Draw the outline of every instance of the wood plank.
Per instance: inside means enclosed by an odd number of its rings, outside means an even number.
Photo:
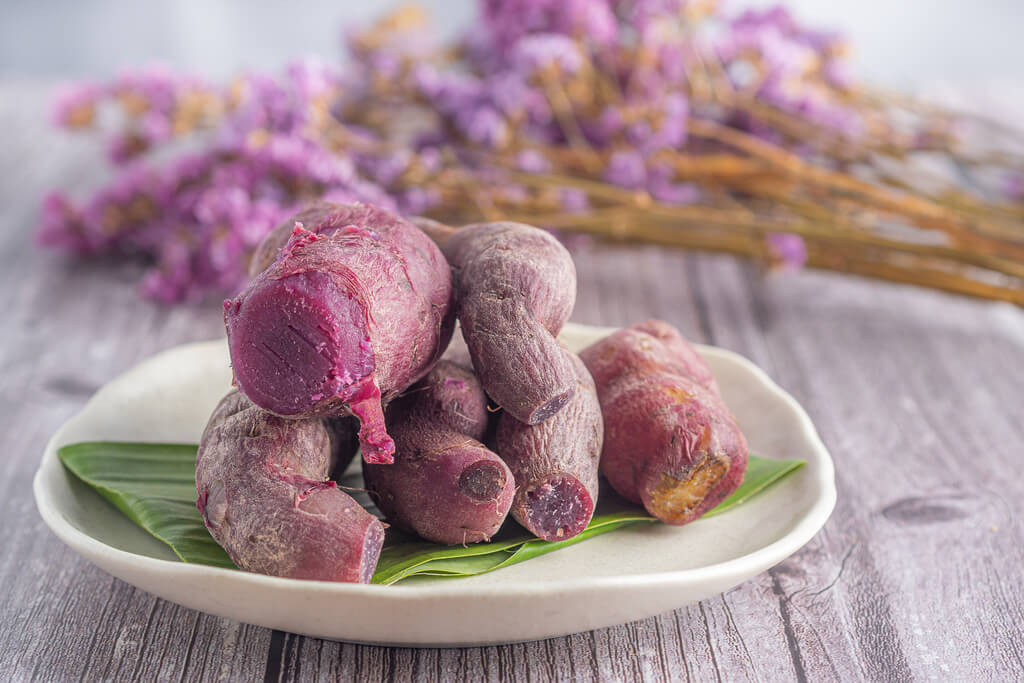
[[[1019,624],[998,617],[1021,612],[1020,582],[1004,578],[1019,574],[1021,529],[1004,501],[1020,500],[1024,487],[1018,477],[1005,477],[1005,469],[1020,452],[1020,424],[1006,407],[1019,404],[1020,365],[1006,362],[1021,353],[1020,335],[998,333],[1005,317],[1019,322],[1021,313],[996,304],[981,304],[908,288],[842,280],[831,275],[807,273],[795,278],[765,283],[750,276],[748,305],[763,339],[747,339],[756,333],[734,333],[748,317],[738,316],[719,326],[734,332],[721,343],[752,355],[807,407],[838,463],[839,505],[824,533],[807,549],[771,572],[790,611],[798,651],[807,671],[836,671],[840,678],[899,679],[930,676],[965,680],[974,677],[981,661],[1000,678],[1019,673]],[[714,316],[743,304],[742,299],[727,291],[710,294]],[[707,265],[710,272],[737,267],[724,260]],[[722,283],[721,273],[708,272],[708,279]],[[1005,376],[1016,369],[1017,383]],[[964,607],[968,594],[974,609]]]

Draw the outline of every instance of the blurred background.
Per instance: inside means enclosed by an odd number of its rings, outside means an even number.
[[[339,26],[358,26],[404,2],[342,2],[322,0],[279,2],[228,0],[155,0],[147,3],[134,0],[41,0],[35,1],[3,0],[0,4],[0,76],[66,78],[112,75],[124,66],[161,61],[219,78],[246,67],[278,68],[290,58],[314,54],[330,57],[341,55]],[[856,74],[876,84],[904,88],[933,87],[936,83],[969,82],[979,85],[998,84],[1019,76],[1024,57],[1024,0],[978,0],[967,4],[961,0],[790,0],[786,4],[804,24],[841,29],[853,47],[852,62]],[[472,0],[425,0],[440,36],[451,37],[468,24],[475,10]],[[767,0],[731,1],[730,7],[762,7],[776,4]]]
[[[0,2],[0,99],[39,126],[58,121],[68,130],[91,131],[110,167],[91,166],[88,183],[57,183],[42,204],[36,241],[78,254],[152,258],[143,287],[148,296],[171,303],[242,286],[247,256],[268,230],[312,197],[383,204],[403,214],[428,216],[454,224],[503,218],[606,239],[734,253],[773,269],[821,268],[1024,304],[1024,136],[1021,131],[1024,0],[986,0],[966,6],[958,0],[787,0],[624,0],[600,3],[595,0],[300,2],[68,0]],[[56,94],[50,117],[40,115],[50,94]]]

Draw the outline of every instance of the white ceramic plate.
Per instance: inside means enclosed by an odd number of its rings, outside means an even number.
[[[736,354],[712,347],[698,348],[714,372],[726,400],[748,438],[751,451],[766,457],[806,459],[808,465],[742,506],[727,513],[683,527],[637,524],[517,565],[475,577],[448,579],[420,579],[394,586],[355,585],[285,579],[179,562],[169,550],[64,470],[55,453],[61,445],[90,440],[197,442],[208,416],[231,382],[225,342],[217,341],[186,345],[158,354],[105,386],[48,443],[33,486],[41,517],[63,542],[101,569],[152,594],[195,609],[244,622],[331,639],[405,645],[466,645],[531,640],[573,633],[649,617],[722,592],[774,566],[807,543],[826,521],[836,501],[832,460],[803,409],[751,362]],[[569,324],[561,336],[572,349],[582,349],[611,330]]]

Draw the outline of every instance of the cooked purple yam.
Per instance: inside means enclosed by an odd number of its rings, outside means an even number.
[[[643,505],[650,514],[664,522],[681,526],[697,519],[735,491],[742,481],[748,462],[747,444],[739,426],[725,405],[707,366],[675,328],[661,321],[649,321],[619,330],[582,351],[580,355],[594,376],[604,417],[605,437],[600,469],[611,485],[621,496]]]
[[[506,516],[514,494],[514,478],[505,463],[479,441],[487,426],[486,396],[473,373],[442,359],[428,376],[388,408],[388,423],[397,448],[393,464],[363,464],[365,486],[378,506],[392,524],[434,542],[453,545],[485,541],[498,531]]]
[[[343,445],[323,419],[285,420],[261,409],[235,390],[219,402],[202,436],[196,462],[197,505],[212,536],[241,569],[281,577],[330,581],[368,583],[374,572],[384,540],[384,525],[328,479],[330,465]]]
[[[339,205],[323,201],[316,201],[278,226],[266,236],[251,257],[248,272],[250,278],[254,278],[271,265],[280,257],[281,251],[291,238],[296,223],[300,224],[306,229],[311,230],[329,218],[330,214],[338,211]]]
[[[514,492],[513,478],[506,465],[480,442],[450,430],[428,430],[403,425],[392,428],[397,448],[395,462],[390,465],[363,463],[364,481],[372,498],[390,523],[436,543],[454,545],[487,541],[497,532],[506,517]]]
[[[607,339],[615,338],[614,344],[610,341],[601,345],[599,357],[588,350],[585,360],[597,386],[613,381],[621,376],[623,367],[656,368],[673,374],[685,376],[717,394],[719,390],[710,369],[691,344],[669,323],[655,319],[651,319],[617,331]]]
[[[225,301],[225,318],[236,385],[258,406],[283,417],[302,418],[350,414],[359,417],[364,458],[368,461],[390,462],[394,447],[383,419],[383,406],[426,373],[439,358],[450,338],[454,317],[450,271],[438,247],[409,221],[368,204],[334,205],[320,203],[298,216],[311,224],[295,224],[290,238],[279,251],[274,245],[279,244],[287,226],[281,226],[270,235],[256,257],[267,262],[272,251],[277,257],[233,300]]]
[[[585,529],[591,520],[597,500],[599,460],[603,441],[603,421],[594,382],[582,361],[574,354],[563,348],[563,352],[574,370],[577,385],[571,399],[558,413],[537,425],[526,425],[505,412],[499,418],[495,449],[514,474],[517,491],[510,513],[520,524],[540,538],[550,541],[564,540],[577,535]]]
[[[472,370],[442,358],[430,372],[401,399],[402,405],[396,404],[394,414],[388,417],[396,421],[405,412],[405,419],[422,420],[434,427],[442,427],[477,440],[482,440],[487,428],[490,414],[487,408],[487,398],[478,379]]]
[[[547,232],[525,224],[506,222],[470,225],[454,230],[432,221],[416,219],[426,232],[440,244],[452,268],[456,292],[457,315],[476,371],[488,395],[505,410],[522,422],[536,424],[556,414],[570,399],[576,385],[575,374],[555,338],[573,309],[576,293],[576,273],[571,257],[562,244]]]

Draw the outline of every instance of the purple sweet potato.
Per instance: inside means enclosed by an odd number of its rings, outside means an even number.
[[[710,371],[698,354],[674,328],[662,321],[649,321],[614,333],[584,350],[580,355],[595,380],[605,425],[601,470],[614,489],[625,498],[644,505],[649,513],[664,522],[680,525],[696,520],[733,492],[742,481],[748,458],[746,441],[735,420],[723,402]]]
[[[279,225],[265,237],[251,257],[248,272],[250,279],[255,277],[268,268],[281,256],[281,252],[293,235],[295,224],[299,223],[307,230],[314,231],[319,224],[339,209],[339,205],[323,201],[315,201],[302,210]]]
[[[456,292],[457,315],[476,371],[488,395],[506,411],[522,422],[536,424],[557,413],[570,399],[576,385],[576,373],[555,338],[573,309],[576,293],[576,273],[571,256],[558,240],[545,231],[520,223],[504,222],[470,225],[455,230],[430,220],[414,219],[440,245],[451,266]]]
[[[450,339],[454,316],[450,270],[437,246],[414,225],[391,213],[365,204],[337,205],[320,203],[299,214],[293,229],[285,224],[270,234],[254,258],[255,264],[269,263],[237,298],[225,302],[225,321],[237,387],[261,408],[289,419],[353,414],[359,418],[364,459],[373,462],[390,462],[394,447],[384,425],[383,406],[431,369]]]
[[[388,408],[388,425],[397,447],[393,464],[363,464],[364,481],[371,496],[389,521],[396,526],[438,543],[463,544],[488,540],[500,527],[506,516],[514,494],[514,478],[505,463],[479,441],[487,427],[488,415],[486,397],[475,374],[443,359],[422,381]]]
[[[593,375],[597,384],[606,383],[619,374],[623,366],[638,367],[657,366],[662,369],[685,376],[717,394],[719,390],[710,369],[694,348],[672,325],[660,320],[651,319],[616,332],[618,342],[603,349],[602,362],[594,365],[590,372],[601,373]],[[660,343],[653,343],[652,337]]]
[[[598,494],[598,471],[603,438],[603,420],[594,382],[583,363],[575,354],[563,349],[576,374],[577,385],[570,401],[555,415],[536,425],[522,423],[506,412],[499,419],[495,443],[497,452],[510,468],[515,478],[517,490],[510,513],[520,524],[540,538],[550,541],[563,540],[577,535],[586,528],[592,517]]]
[[[345,444],[342,430],[334,429],[323,419],[286,420],[261,409],[235,390],[219,402],[202,436],[196,462],[197,505],[211,534],[241,569],[280,577],[347,582],[370,582],[384,541],[384,525],[327,478],[331,464],[352,450],[351,438]]]

